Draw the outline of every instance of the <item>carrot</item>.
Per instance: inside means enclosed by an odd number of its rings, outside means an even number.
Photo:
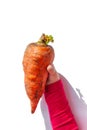
[[[24,77],[25,89],[28,96],[30,100],[31,108],[31,113],[34,113],[36,109],[38,103],[41,97],[44,92],[46,83],[48,77],[47,66],[53,62],[54,58],[54,50],[52,46],[48,45],[49,42],[53,42],[53,38],[50,34],[49,36],[44,34],[43,33],[38,42],[28,44],[28,45],[25,50],[23,60],[22,64],[23,62]]]

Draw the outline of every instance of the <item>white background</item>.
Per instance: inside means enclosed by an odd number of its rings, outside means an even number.
[[[54,62],[57,71],[64,75],[68,80],[76,91],[76,88],[80,90],[80,91],[83,96],[83,100],[87,103],[87,44],[87,1],[85,0],[1,0],[0,3],[0,129],[5,130],[7,129],[12,130],[16,130],[20,129],[25,130],[45,130],[45,127],[39,104],[36,111],[34,115],[31,115],[30,110],[30,104],[25,92],[23,78],[22,61],[24,50],[27,44],[31,42],[37,41],[42,33],[51,34],[54,36],[55,42],[51,45],[54,47],[56,56]],[[84,114],[84,109],[80,111]],[[79,110],[78,104],[77,106],[78,110]]]

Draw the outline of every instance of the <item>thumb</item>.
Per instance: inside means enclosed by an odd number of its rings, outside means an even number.
[[[49,74],[47,82],[47,85],[55,82],[60,79],[59,75],[56,70],[53,64],[51,66],[50,64],[47,68],[47,70]]]
[[[52,64],[53,65],[49,65],[47,68],[47,70],[50,75],[54,75],[56,72],[54,65]]]

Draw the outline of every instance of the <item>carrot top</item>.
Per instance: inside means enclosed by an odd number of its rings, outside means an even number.
[[[48,45],[49,42],[54,42],[53,36],[52,35],[48,35],[42,34],[42,35],[38,41],[37,43],[40,44]]]

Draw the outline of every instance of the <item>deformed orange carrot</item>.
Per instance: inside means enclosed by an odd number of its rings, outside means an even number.
[[[34,43],[30,43],[26,48],[24,53],[23,62],[24,78],[24,80],[26,92],[30,100],[31,106],[31,113],[34,113],[36,109],[38,103],[41,97],[44,92],[47,79],[48,76],[47,67],[50,63],[51,65],[54,59],[54,50],[52,46],[48,45],[49,42],[53,42],[53,38],[50,34],[49,36],[44,34],[42,34],[42,35],[39,40],[39,41]]]

